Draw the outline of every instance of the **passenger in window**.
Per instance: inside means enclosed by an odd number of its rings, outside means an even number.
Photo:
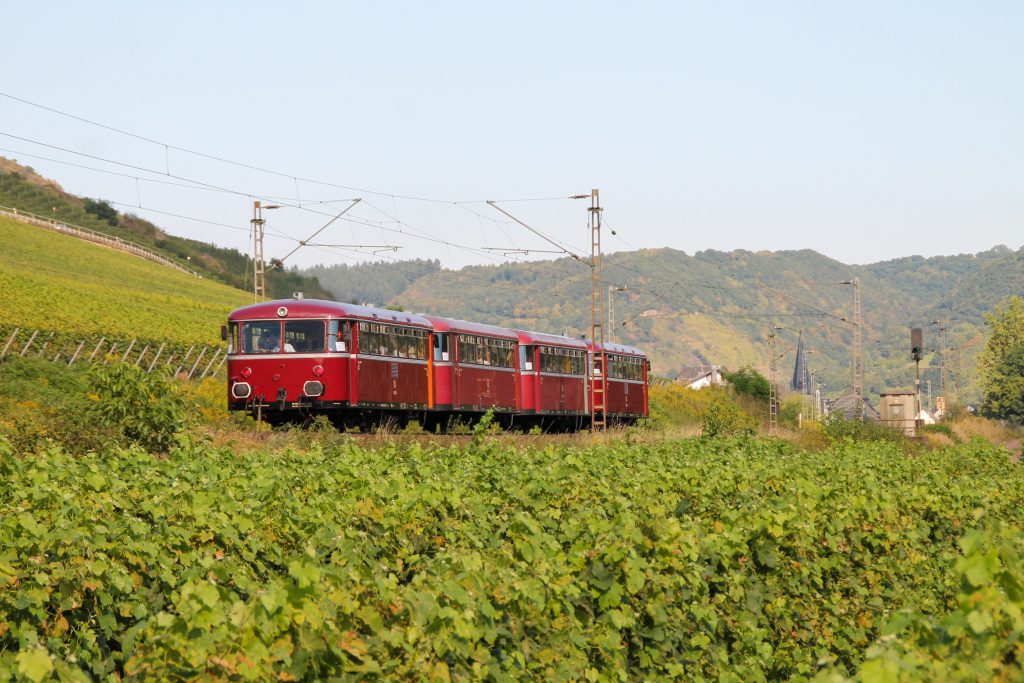
[[[260,338],[260,348],[261,352],[270,353],[276,353],[282,350],[278,333],[271,331]],[[286,342],[284,345],[284,351],[294,353],[295,349],[291,344]]]

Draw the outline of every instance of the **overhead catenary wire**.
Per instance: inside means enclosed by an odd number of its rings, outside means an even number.
[[[167,169],[164,175],[170,175],[169,149],[202,158],[280,177],[293,180],[297,186],[298,181],[379,196],[387,196],[406,200],[445,204],[456,203],[485,203],[487,199],[455,200],[426,197],[363,188],[310,178],[298,174],[271,169],[247,163],[173,144],[84,117],[0,91],[0,96],[68,118],[164,148]],[[567,199],[564,195],[505,199],[499,201],[508,202],[556,201]]]

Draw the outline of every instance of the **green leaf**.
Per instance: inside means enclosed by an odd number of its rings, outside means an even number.
[[[33,648],[33,649],[21,652],[17,655],[18,673],[33,683],[37,683],[48,677],[53,670],[54,666],[49,653],[43,648]]]

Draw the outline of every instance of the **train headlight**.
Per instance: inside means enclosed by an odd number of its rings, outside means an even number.
[[[323,366],[318,364],[312,367],[312,372],[314,376],[319,377],[323,374],[324,370]]]
[[[306,381],[303,386],[303,394],[308,397],[318,397],[322,395],[324,387],[322,383],[318,381]]]
[[[250,384],[246,382],[235,382],[231,388],[231,395],[237,399],[244,399],[250,397],[252,390]]]
[[[240,373],[242,377],[246,379],[250,377],[252,373],[252,369],[250,367],[246,367],[242,369]]]

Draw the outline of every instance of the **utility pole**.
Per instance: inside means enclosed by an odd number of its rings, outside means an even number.
[[[769,431],[773,434],[777,431],[778,423],[778,395],[776,362],[777,358],[776,349],[776,343],[777,331],[784,328],[781,326],[774,326],[769,331],[770,362],[769,365]]]
[[[865,418],[862,353],[862,331],[861,294],[859,277],[855,277],[853,281],[854,291],[854,314],[855,318],[854,343],[854,392],[857,402],[857,409],[860,420],[863,424]]]
[[[938,320],[934,320],[929,323],[938,326],[939,336],[940,370],[940,389],[942,400],[942,407],[944,412],[948,410],[951,403],[947,393],[948,381],[947,366],[947,327],[945,321]]]
[[[840,281],[839,284],[854,286],[854,333],[852,355],[852,388],[855,404],[855,414],[862,423],[865,417],[863,390],[862,347],[861,295],[859,277],[855,277],[851,280]]]
[[[607,338],[608,342],[614,342],[615,330],[616,330],[615,319],[614,293],[628,291],[628,288],[624,286],[620,287],[615,285],[608,285],[608,331]]]
[[[607,424],[605,409],[606,405],[607,369],[607,356],[603,349],[605,339],[604,330],[603,272],[601,248],[601,221],[602,209],[600,205],[598,189],[591,189],[591,205],[588,210],[590,218],[591,248],[590,262],[592,279],[592,315],[591,338],[595,346],[591,371],[592,400],[591,405],[591,431],[603,430]]]
[[[254,278],[253,283],[254,303],[258,303],[265,295],[265,263],[263,253],[264,228],[265,222],[262,216],[262,206],[260,200],[254,201],[252,224],[253,250],[253,272]]]
[[[251,220],[253,243],[253,282],[254,304],[266,297],[265,277],[266,263],[265,265],[263,246],[265,221],[262,214],[264,209],[268,210],[280,208],[279,204],[263,206],[260,200],[254,201],[253,216]]]

